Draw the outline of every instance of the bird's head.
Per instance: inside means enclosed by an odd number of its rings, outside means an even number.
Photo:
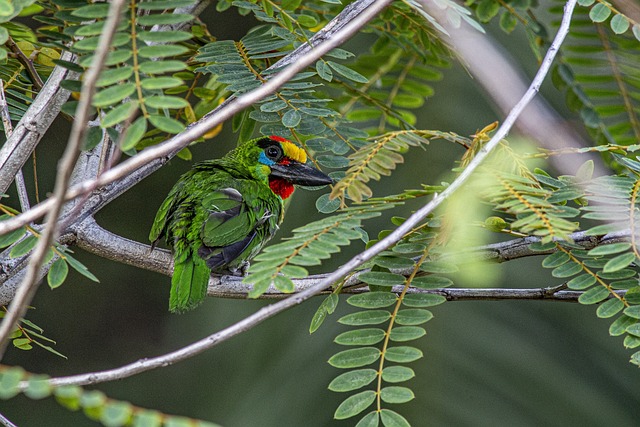
[[[313,186],[320,186],[334,183],[330,177],[312,166],[306,164],[308,156],[304,150],[285,138],[274,136],[268,136],[255,140],[255,145],[259,148],[258,155],[258,165],[268,177],[270,189],[284,200],[294,192],[294,185]]]

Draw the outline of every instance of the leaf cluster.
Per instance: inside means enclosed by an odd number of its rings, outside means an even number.
[[[108,397],[103,393],[97,390],[88,391],[78,386],[53,386],[46,375],[32,374],[19,367],[1,366],[0,371],[0,399],[5,400],[12,398],[21,393],[31,399],[38,400],[53,396],[58,404],[72,411],[82,410],[86,417],[107,427],[118,427],[122,426],[143,427],[153,426],[162,427],[216,427],[214,423],[165,414],[135,406],[128,402],[113,399]]]

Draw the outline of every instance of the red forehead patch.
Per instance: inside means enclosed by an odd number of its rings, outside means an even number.
[[[272,135],[268,137],[274,141],[283,142],[291,142],[285,138],[278,136]]]

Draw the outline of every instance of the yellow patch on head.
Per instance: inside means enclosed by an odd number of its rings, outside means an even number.
[[[300,163],[306,163],[307,159],[307,155],[305,151],[293,143],[289,141],[280,141],[282,147],[286,156],[291,159]]]

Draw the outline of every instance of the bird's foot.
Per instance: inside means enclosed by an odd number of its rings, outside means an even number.
[[[230,275],[241,277],[244,277],[248,275],[248,271],[250,266],[250,262],[248,261],[244,261],[240,266],[232,268],[229,268],[228,272],[229,270]]]

